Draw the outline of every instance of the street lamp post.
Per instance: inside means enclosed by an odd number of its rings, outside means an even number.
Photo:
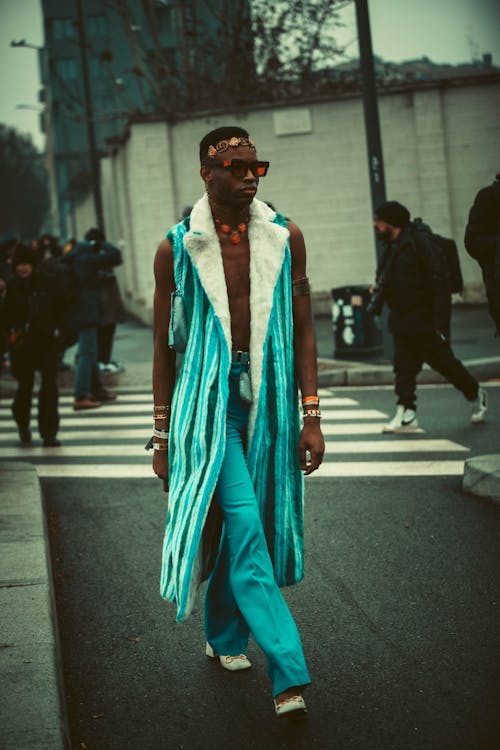
[[[373,211],[386,200],[384,168],[377,98],[368,7],[368,0],[355,0],[359,45],[360,63],[363,91],[363,101],[369,168],[372,205]]]
[[[95,128],[93,108],[91,94],[87,52],[87,43],[82,0],[76,0],[76,4],[79,38],[84,99],[85,113],[91,170],[92,189],[97,225],[104,233],[104,216],[100,180],[100,165],[96,142]]]
[[[386,200],[385,177],[376,87],[368,5],[368,0],[355,0],[361,73],[362,79],[364,115],[372,207],[372,214]],[[383,354],[387,357],[392,356],[393,345],[392,338],[387,331],[387,313],[385,307],[382,316]],[[383,247],[374,234],[377,266],[383,252]]]

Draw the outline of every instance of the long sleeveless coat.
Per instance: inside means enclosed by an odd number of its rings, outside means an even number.
[[[229,371],[231,362],[231,330],[228,298],[220,247],[208,201],[206,195],[194,205],[190,218],[176,225],[167,235],[173,247],[176,282],[184,297],[189,329],[188,344],[173,394],[169,444],[169,503],[163,549],[161,593],[164,598],[177,604],[177,620],[182,621],[192,612],[199,583],[209,572],[214,559],[213,548],[220,540],[211,519],[214,508],[212,501],[224,454]],[[280,586],[297,583],[303,577],[303,481],[298,454],[299,420],[298,398],[294,367],[291,273],[291,258],[286,221],[262,202],[255,199],[250,208],[249,236],[250,250],[250,311],[251,315],[250,368],[253,402],[250,408],[246,458],[258,502],[276,579]]]

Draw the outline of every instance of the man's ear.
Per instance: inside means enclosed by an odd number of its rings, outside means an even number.
[[[205,165],[202,165],[200,169],[200,174],[204,182],[207,183],[211,181],[212,177],[212,172],[211,168]]]

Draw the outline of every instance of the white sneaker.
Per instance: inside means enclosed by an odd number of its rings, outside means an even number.
[[[405,408],[403,405],[397,405],[396,413],[392,420],[382,428],[382,433],[403,433],[418,431],[418,422],[415,410]]]
[[[483,388],[479,387],[477,398],[472,402],[472,411],[470,421],[474,424],[482,423],[488,410],[488,403],[487,392]]]
[[[107,374],[115,374],[123,372],[125,368],[122,364],[118,362],[110,361],[111,362],[105,363],[98,362],[98,367],[100,373]]]

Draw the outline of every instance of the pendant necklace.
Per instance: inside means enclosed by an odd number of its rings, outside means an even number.
[[[225,234],[230,235],[230,240],[233,245],[239,244],[241,241],[241,235],[248,231],[248,223],[244,222],[240,222],[235,229],[228,224],[224,223],[217,219],[215,221],[217,227],[221,232]]]

